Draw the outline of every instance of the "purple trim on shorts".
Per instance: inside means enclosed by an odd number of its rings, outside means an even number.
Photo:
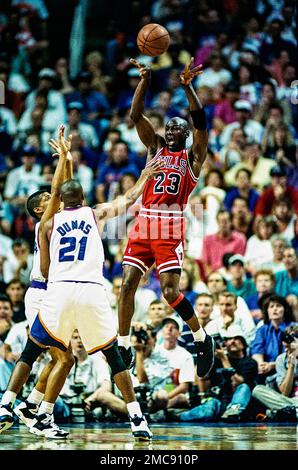
[[[47,290],[47,282],[38,281],[36,280],[32,280],[30,286],[30,287],[35,288],[46,290]]]

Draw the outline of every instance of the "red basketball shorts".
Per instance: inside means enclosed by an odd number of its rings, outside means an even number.
[[[184,238],[183,236],[184,224],[179,221],[175,222],[161,221],[157,219],[150,220],[139,217],[129,235],[129,240],[123,258],[123,265],[131,265],[140,269],[143,275],[155,261],[158,272],[161,273],[173,269],[181,269],[183,260],[183,242]]]

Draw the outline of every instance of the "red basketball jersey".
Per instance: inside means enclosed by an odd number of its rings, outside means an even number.
[[[185,148],[178,152],[170,152],[167,147],[162,147],[154,157],[154,159],[163,160],[165,165],[160,174],[159,174],[152,179],[148,180],[145,186],[142,197],[142,206],[141,213],[156,215],[167,217],[167,213],[175,215],[181,214],[185,208],[190,194],[196,185],[198,178],[195,177],[188,159],[187,149]]]

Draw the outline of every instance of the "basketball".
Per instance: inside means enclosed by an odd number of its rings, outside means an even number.
[[[163,53],[168,49],[170,42],[170,37],[168,31],[162,26],[158,24],[151,23],[144,26],[139,32],[137,38],[137,44],[140,51],[144,54],[152,57],[157,56]]]

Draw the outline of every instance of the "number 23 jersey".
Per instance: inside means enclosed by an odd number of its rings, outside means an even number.
[[[53,225],[50,240],[50,257],[49,282],[69,281],[99,283],[102,283],[103,277],[103,273],[104,253],[101,239],[93,211],[90,207],[82,206],[77,208],[65,209],[53,216]]]
[[[155,155],[154,160],[162,160],[164,163],[164,167],[160,173],[146,183],[142,197],[142,209],[147,212],[158,210],[165,213],[175,211],[177,213],[184,210],[190,194],[196,185],[198,178],[196,178],[193,172],[188,158],[187,149],[185,148],[178,152],[170,152],[167,147],[164,147]]]

